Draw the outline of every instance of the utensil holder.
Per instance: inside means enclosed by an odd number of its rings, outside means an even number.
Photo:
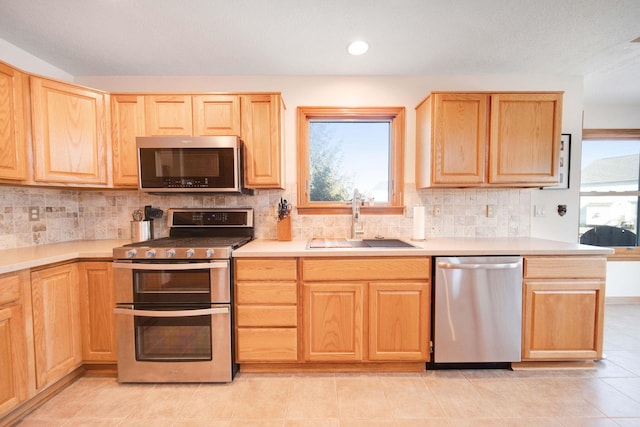
[[[132,242],[140,242],[152,239],[153,235],[152,222],[147,220],[145,221],[131,221],[131,238]]]
[[[290,216],[287,216],[277,221],[277,240],[282,241],[288,241],[292,240],[291,231],[291,220]]]

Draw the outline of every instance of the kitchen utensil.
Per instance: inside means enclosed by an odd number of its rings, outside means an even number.
[[[142,210],[137,209],[137,210],[134,211],[132,217],[133,217],[133,221],[142,221],[143,217],[143,215]]]
[[[284,219],[288,217],[292,209],[292,205],[285,199],[281,198],[279,203],[278,206],[278,219],[279,221]]]

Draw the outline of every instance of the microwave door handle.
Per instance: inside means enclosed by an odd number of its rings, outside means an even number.
[[[127,263],[113,262],[113,268],[136,270],[147,270],[152,271],[165,270],[163,271],[172,270],[182,270],[205,269],[228,268],[228,263],[225,261],[218,262],[190,263],[172,263],[162,264],[140,263]]]
[[[119,305],[114,310],[114,314],[122,314],[134,316],[155,317],[169,318],[178,317],[190,317],[206,315],[221,314],[229,314],[229,307],[218,307],[206,309],[184,310],[159,311],[153,310],[140,310],[129,308],[131,306],[125,306]]]

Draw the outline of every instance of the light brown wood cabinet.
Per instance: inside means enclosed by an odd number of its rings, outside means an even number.
[[[352,257],[346,258],[302,258],[302,275],[304,293],[303,304],[303,332],[305,361],[363,362],[370,361],[425,361],[429,359],[430,325],[430,259],[426,257],[382,257],[378,258]]]
[[[9,273],[0,276],[0,418],[28,398],[28,353],[26,327],[25,319],[26,315],[23,300],[24,282],[29,280],[28,272]]]
[[[91,261],[78,262],[80,315],[82,336],[82,353],[84,361],[93,363],[100,362],[115,363],[117,359],[114,314],[115,301],[113,281],[112,263],[105,261]]]
[[[284,105],[281,95],[275,94],[255,94],[241,96],[242,120],[242,131],[241,136],[246,146],[245,167],[245,183],[248,188],[284,188],[283,178],[284,152],[282,144],[283,133]]]
[[[236,361],[240,363],[247,362],[294,362],[298,360],[298,351],[297,338],[298,334],[297,289],[297,262],[295,258],[261,259],[240,258],[235,260],[235,303]]]
[[[523,303],[523,361],[545,360],[549,361],[572,360],[593,360],[602,358],[604,308],[606,269],[606,257],[598,256],[545,256],[543,257],[525,257]]]
[[[31,291],[36,377],[36,388],[39,390],[61,378],[81,365],[82,357],[78,275],[76,264],[70,263],[31,271]]]
[[[112,154],[113,167],[112,172],[113,176],[112,181],[115,187],[138,187],[138,172],[136,142],[136,136],[145,136],[145,109],[144,96],[138,95],[119,94],[111,97]]]
[[[447,92],[433,92],[416,107],[416,188],[440,187],[509,186],[524,187],[550,185],[558,183],[562,103],[562,92],[469,93]]]
[[[27,88],[28,79],[24,73],[12,67],[0,62],[0,179],[15,180],[27,180],[27,123],[25,101],[28,95]]]
[[[62,183],[108,185],[107,163],[107,117],[106,106],[108,102],[108,95],[100,91],[38,77],[31,76],[31,107],[33,136],[34,168],[34,180],[39,183]]]
[[[245,185],[249,188],[283,188],[282,179],[283,156],[282,141],[282,125],[284,106],[280,94],[253,94],[247,95],[225,94],[164,94],[160,95],[140,94],[112,94],[113,186],[137,187],[137,155],[135,144],[135,136],[160,136],[165,135],[202,136],[217,135],[240,136],[245,144]]]

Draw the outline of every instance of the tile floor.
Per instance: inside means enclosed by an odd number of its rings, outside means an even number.
[[[240,374],[231,384],[155,385],[121,385],[113,378],[85,376],[22,420],[20,427],[39,426],[185,426],[237,427],[244,426],[285,427],[352,427],[488,426],[591,427],[640,426],[640,305],[607,305],[605,324],[605,360],[598,362],[596,371],[575,371],[517,372],[506,370],[477,370],[431,371],[413,374]]]

